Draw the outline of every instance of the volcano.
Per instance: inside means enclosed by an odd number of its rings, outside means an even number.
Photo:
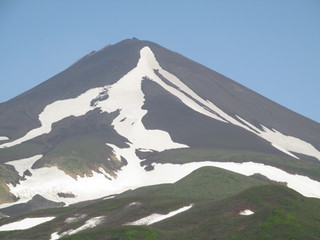
[[[320,124],[296,113],[264,97],[228,78],[177,53],[171,51],[152,42],[135,39],[128,39],[86,55],[62,72],[26,92],[0,105],[0,213],[12,216],[42,208],[67,206],[85,201],[111,197],[129,190],[151,185],[175,183],[188,176],[194,171],[205,166],[217,167],[268,183],[285,185],[307,197],[320,198]]]

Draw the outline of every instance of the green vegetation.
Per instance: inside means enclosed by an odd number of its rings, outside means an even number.
[[[242,193],[241,197],[247,194],[246,198],[252,203],[256,201],[255,205],[258,210],[256,214],[252,215],[252,219],[248,219],[247,223],[249,227],[243,231],[239,232],[237,237],[232,238],[235,239],[260,239],[264,240],[271,239],[319,239],[320,237],[319,221],[320,215],[316,209],[320,207],[320,201],[317,199],[312,199],[306,198],[287,188],[278,186],[266,186],[263,188],[254,188]]]
[[[246,189],[267,183],[262,181],[235,173],[223,169],[212,167],[203,167],[196,170],[184,178],[173,184],[163,184],[139,188],[140,189],[132,190],[123,193],[118,197],[142,196],[165,197],[195,199],[222,199],[236,194]]]
[[[320,201],[315,199],[308,199],[293,191],[285,187],[276,185],[264,185],[249,189],[235,196],[219,201],[209,201],[200,203],[190,210],[185,213],[153,225],[157,229],[169,234],[165,239],[181,239],[185,238],[198,239],[234,239],[238,240],[263,239],[319,239],[320,235],[319,223],[320,213],[314,210],[320,207]],[[238,213],[245,209],[250,209],[256,213],[249,216],[242,216]]]

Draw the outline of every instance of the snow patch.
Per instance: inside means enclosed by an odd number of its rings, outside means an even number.
[[[56,217],[40,217],[36,218],[27,218],[11,223],[0,226],[0,231],[8,231],[19,230],[23,230],[28,229],[46,222],[53,220]]]
[[[35,156],[23,159],[6,162],[5,164],[12,165],[21,177],[22,175],[23,177],[23,173],[27,170],[31,171],[30,170],[34,163],[43,157],[43,155],[35,155]]]
[[[101,224],[105,218],[104,216],[98,216],[100,217],[95,217],[90,219],[86,221],[84,225],[80,226],[80,227],[73,230],[73,229],[66,231],[60,234],[57,233],[59,232],[55,232],[51,234],[51,239],[49,240],[56,240],[60,238],[68,235],[72,235],[77,233],[86,229],[93,228]]]
[[[136,150],[139,150],[137,151],[144,152],[153,152],[153,150],[149,149],[140,148]]]
[[[191,208],[192,208],[193,204],[191,204],[191,205],[180,208],[167,214],[152,214],[148,216],[138,220],[124,224],[125,225],[150,225],[163,220],[174,216],[178,214],[188,210]]]
[[[207,108],[211,109],[211,104],[199,96],[186,85],[181,81],[174,75],[163,69],[161,67],[157,61],[153,53],[149,47],[145,47],[140,51],[141,57],[141,64],[147,72],[146,76],[151,80],[157,83],[162,87],[173,95],[180,99],[183,103],[193,110],[217,120],[225,122],[225,120],[210,111],[207,110]],[[154,70],[157,70],[160,75],[161,75],[172,83],[175,87],[170,86],[164,82],[155,74]],[[197,101],[203,105],[201,107]]]
[[[246,216],[254,214],[254,212],[252,210],[248,209],[245,210],[241,211],[240,210],[239,215],[241,215]]]
[[[58,240],[60,238],[60,234],[59,236],[58,232],[55,232],[51,234],[51,236],[50,240]]]
[[[271,142],[271,145],[281,151],[285,153],[290,156],[295,157],[293,158],[300,159],[298,157],[293,154],[282,147],[281,147],[276,144]]]
[[[70,217],[65,220],[65,223],[70,224],[70,223],[74,223],[81,220],[82,219],[83,219],[88,216],[85,214],[79,215],[81,214],[77,214],[73,217]]]
[[[133,202],[129,204],[128,203],[127,207],[139,206],[142,204],[139,202]]]

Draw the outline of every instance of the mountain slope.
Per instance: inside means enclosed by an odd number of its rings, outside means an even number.
[[[34,88],[5,103],[0,103],[0,164],[10,167],[16,177],[0,178],[7,197],[1,203],[12,201],[15,197],[19,198],[18,204],[28,202],[38,193],[47,200],[68,204],[93,199],[143,186],[165,183],[173,183],[201,166],[217,166],[247,175],[258,173],[276,181],[285,182],[292,188],[307,196],[320,197],[320,184],[317,174],[320,170],[320,124],[292,112],[223,76],[180,55],[151,42],[129,39],[90,54],[81,59],[62,72]],[[179,161],[175,158],[162,158],[169,151],[183,154],[198,151],[210,153],[205,159],[185,157],[186,161]],[[241,160],[237,159],[237,154],[230,155],[230,151],[244,151],[246,156]],[[224,157],[217,159],[216,151],[222,152]],[[2,167],[0,171],[1,177],[9,167]]]

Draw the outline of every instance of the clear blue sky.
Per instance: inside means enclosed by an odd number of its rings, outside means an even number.
[[[320,0],[169,0],[25,0],[0,0],[0,102],[3,102],[33,87],[58,73],[92,50],[98,50],[108,44],[113,44],[127,38],[136,37],[140,39],[153,41],[171,50],[175,51],[227,76],[261,94],[303,115],[320,122]]]

